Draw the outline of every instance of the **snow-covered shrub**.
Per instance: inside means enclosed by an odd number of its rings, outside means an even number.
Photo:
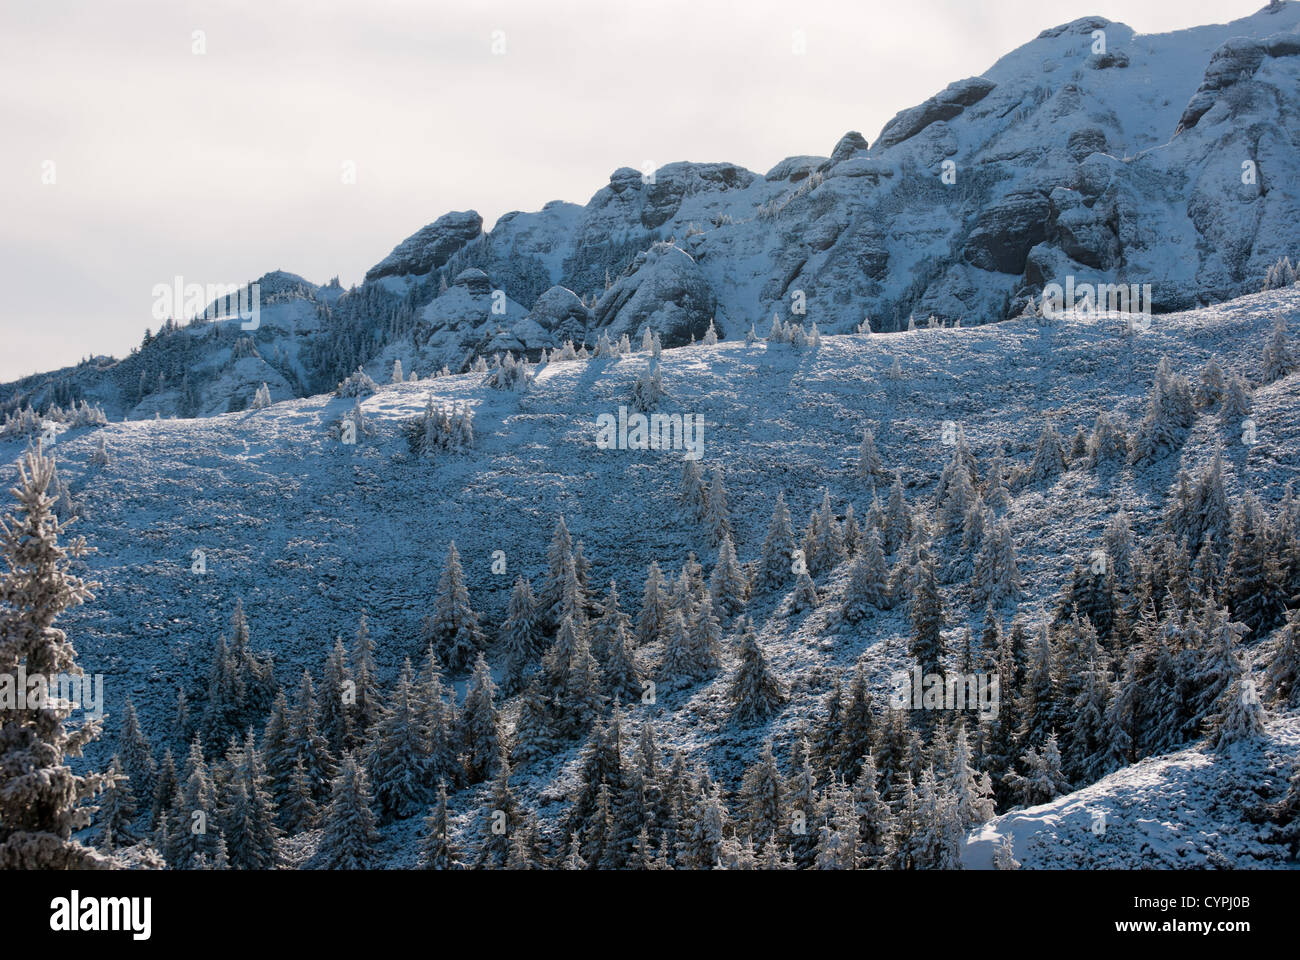
[[[450,412],[442,405],[436,405],[431,397],[427,408],[421,415],[407,422],[406,429],[411,450],[417,456],[431,458],[438,453],[458,451],[473,445],[473,408],[459,406]]]
[[[340,383],[335,390],[335,396],[342,397],[359,398],[369,396],[377,392],[378,387],[374,380],[359,366],[356,371]]]
[[[1264,384],[1272,383],[1295,371],[1298,364],[1288,342],[1286,323],[1283,317],[1279,316],[1273,326],[1269,341],[1263,352],[1261,360],[1261,375]]]
[[[516,362],[512,354],[507,353],[505,360],[498,368],[493,371],[488,380],[488,385],[494,389],[521,391],[526,389],[532,378],[526,358]]]
[[[1300,281],[1300,270],[1290,262],[1289,257],[1283,256],[1274,264],[1267,269],[1265,279],[1261,289],[1265,291],[1273,289],[1279,289],[1293,285]]]
[[[256,392],[250,405],[249,409],[256,410],[263,409],[270,406],[271,400],[268,385],[264,381]]]
[[[92,405],[84,400],[70,408],[64,418],[70,428],[86,426],[103,426],[107,424],[107,417],[102,407],[98,405]]]
[[[44,430],[45,420],[30,407],[26,407],[6,415],[4,421],[0,426],[0,439],[16,439],[40,435]]]
[[[647,412],[655,410],[662,399],[667,396],[662,380],[662,374],[658,364],[652,362],[634,383],[628,401],[630,407],[636,411]]]

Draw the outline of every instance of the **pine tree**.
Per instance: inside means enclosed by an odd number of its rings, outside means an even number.
[[[636,638],[638,645],[645,646],[656,642],[665,635],[669,611],[668,599],[665,590],[665,583],[657,562],[652,561],[649,568],[643,593],[643,597],[636,628]]]
[[[1278,559],[1279,551],[1273,544],[1262,508],[1253,494],[1247,493],[1232,522],[1231,545],[1225,578],[1234,615],[1258,635],[1275,625],[1283,612],[1279,589],[1283,578]]]
[[[1263,352],[1261,360],[1261,375],[1263,384],[1270,384],[1292,373],[1300,366],[1290,348],[1287,333],[1286,319],[1280,314],[1275,321],[1271,331],[1270,339]]]
[[[896,470],[886,507],[884,526],[882,533],[884,538],[883,549],[887,555],[894,553],[910,539],[912,531],[911,526],[911,515],[906,505],[901,478],[901,471]]]
[[[250,730],[244,742],[229,759],[231,770],[225,800],[220,809],[220,817],[230,865],[236,868],[261,870],[274,869],[278,859],[276,840],[280,833],[275,823],[277,812],[269,790],[269,779]]]
[[[314,828],[319,821],[320,809],[314,798],[314,788],[308,777],[302,756],[294,756],[293,763],[279,808],[281,824],[288,833],[300,832]]]
[[[939,785],[933,767],[927,767],[923,772],[919,782],[916,821],[918,830],[912,842],[914,866],[919,869],[937,869],[946,870],[959,869],[961,865],[960,856],[964,835],[956,803]]]
[[[347,701],[355,690],[350,679],[346,652],[340,636],[326,659],[318,700],[317,729],[326,742],[330,755],[340,755],[351,739],[351,720]]]
[[[879,532],[873,528],[867,533],[865,544],[853,561],[841,614],[849,623],[858,623],[874,609],[883,610],[889,607],[889,578]]]
[[[704,519],[707,494],[697,461],[692,459],[685,459],[678,497],[692,519],[700,522]]]
[[[379,718],[380,708],[372,641],[369,634],[367,615],[362,613],[354,642],[353,658],[353,699],[350,724],[352,738],[346,746],[354,749],[366,744],[370,729]]]
[[[129,778],[118,755],[114,755],[109,765],[108,777],[112,784],[104,790],[96,819],[100,827],[97,843],[106,850],[135,843],[139,839],[133,826],[137,815],[137,803]]]
[[[209,833],[209,827],[215,828],[216,808],[215,789],[205,761],[201,743],[197,736],[192,742],[183,773],[173,805],[175,817],[166,841],[168,863],[174,867],[187,868],[196,857],[209,857],[213,852],[213,840]]]
[[[368,781],[365,771],[352,754],[344,754],[339,771],[331,785],[331,798],[324,815],[323,831],[320,843],[321,864],[326,870],[361,870],[374,869],[377,865],[380,837],[376,829],[376,820]]]
[[[718,557],[711,576],[710,589],[714,606],[717,612],[728,620],[743,611],[746,601],[747,583],[742,569],[737,559],[731,538],[728,534],[721,540],[718,550]]]
[[[562,602],[568,560],[572,557],[573,541],[563,517],[559,516],[557,520],[547,552],[547,572],[540,582],[538,592],[538,604],[544,626],[553,629],[559,625],[559,608]]]
[[[510,786],[511,765],[503,750],[497,760],[495,777],[492,782],[488,799],[483,809],[481,829],[483,840],[476,863],[479,869],[503,869],[509,858],[512,832],[524,828],[526,811],[521,806]]]
[[[740,664],[730,686],[728,699],[731,706],[733,719],[740,724],[759,722],[768,718],[783,704],[786,698],[780,683],[772,672],[760,647],[750,622],[746,616],[737,623],[740,647]]]
[[[476,661],[461,714],[462,750],[466,759],[467,775],[471,783],[489,779],[493,772],[493,765],[500,752],[501,741],[498,712],[495,703],[496,687],[485,659],[480,652]]]
[[[439,781],[437,802],[429,816],[425,820],[426,831],[423,842],[425,857],[424,865],[427,870],[446,870],[461,869],[464,865],[459,851],[452,841],[447,796],[447,786],[445,781]]]
[[[862,440],[860,444],[856,472],[859,479],[873,483],[878,478],[888,477],[876,447],[873,431],[869,428],[864,428]]]
[[[1003,834],[997,845],[994,856],[994,868],[998,870],[1015,870],[1021,867],[1020,861],[1016,860],[1014,854],[1014,839],[1012,834]]]
[[[1022,806],[1029,807],[1049,802],[1057,796],[1069,792],[1070,786],[1061,769],[1061,759],[1056,736],[1053,732],[1047,739],[1041,752],[1033,746],[1020,758],[1025,770],[1024,775],[1014,772],[1007,775],[1008,782]]]
[[[1269,694],[1275,704],[1287,707],[1300,707],[1300,611],[1289,612],[1287,622],[1279,632],[1277,650],[1267,668],[1265,680]]]
[[[291,740],[295,753],[302,757],[308,779],[313,785],[316,801],[323,802],[327,799],[329,784],[335,773],[335,764],[324,737],[320,735],[316,725],[317,711],[314,690],[310,673],[304,670],[288,722]]]
[[[73,731],[65,726],[73,706],[65,700],[49,699],[33,710],[5,710],[0,718],[0,770],[5,771],[5,783],[0,792],[0,869],[86,869],[113,866],[113,860],[74,839],[72,833],[89,824],[93,810],[84,803],[110,784],[106,774],[75,774],[64,761],[65,756],[76,756],[101,733],[98,721],[89,718]],[[0,529],[5,569],[0,574],[0,674],[13,679],[20,669],[47,677],[79,674],[73,646],[53,623],[62,612],[89,599],[95,585],[70,574],[70,566],[89,551],[81,537],[60,545],[59,536],[67,527],[53,516],[48,491],[55,463],[36,449],[24,454],[13,493],[18,501],[17,511],[0,519]]]
[[[739,796],[739,801],[743,819],[751,837],[774,837],[782,832],[786,823],[784,808],[784,789],[769,739],[765,742],[757,761],[747,768],[743,776]]]
[[[792,559],[794,551],[794,539],[790,516],[783,493],[778,493],[772,517],[762,549],[757,580],[760,586],[769,590],[779,589],[789,582],[792,572]]]
[[[729,537],[731,532],[728,501],[724,478],[723,467],[719,464],[714,467],[712,478],[707,488],[703,513],[703,521],[709,534],[709,542],[713,545],[719,545],[725,537]]]
[[[371,786],[377,812],[383,822],[410,817],[427,805],[424,741],[413,696],[413,676],[409,658],[404,665],[391,699],[375,727],[372,745],[365,758],[367,778]]]
[[[942,634],[944,615],[933,560],[928,551],[923,550],[918,565],[918,574],[910,611],[912,626],[912,635],[909,646],[909,654],[916,659],[924,675],[941,673],[944,653]]]
[[[975,562],[972,586],[972,603],[977,608],[991,604],[999,608],[1019,598],[1023,589],[1012,535],[1008,522],[1004,519],[996,522],[990,535],[986,537]]]
[[[454,671],[465,670],[482,647],[484,642],[477,615],[472,608],[455,543],[451,541],[448,547],[447,559],[439,584],[433,617],[426,622],[426,637],[434,646],[442,662]]]
[[[164,752],[163,759],[158,765],[152,795],[152,802],[150,812],[150,827],[156,829],[159,825],[163,814],[170,809],[177,790],[177,777],[174,759],[171,748],[167,747]]]
[[[1065,451],[1060,436],[1051,422],[1045,425],[1039,438],[1034,458],[1019,478],[1022,483],[1035,483],[1054,478],[1067,470]]]
[[[155,765],[149,741],[141,729],[133,701],[128,697],[125,705],[123,723],[119,738],[122,773],[130,778],[131,791],[135,796],[147,799],[152,796],[155,776]]]

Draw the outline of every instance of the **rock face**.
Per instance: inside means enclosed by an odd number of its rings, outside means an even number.
[[[900,112],[882,130],[879,142],[887,147],[901,143],[915,136],[932,123],[950,120],[962,113],[965,108],[979,102],[993,90],[996,84],[981,77],[973,77],[952,83],[943,91],[918,106]]]
[[[1300,258],[1300,80],[1300,3],[1284,3],[1231,23],[1138,37],[1125,25],[1092,16],[1053,28],[998,60],[983,75],[958,81],[924,102],[898,113],[872,142],[855,130],[843,135],[828,157],[789,156],[761,175],[726,162],[670,163],[649,171],[621,167],[583,204],[552,201],[538,211],[505,213],[487,233],[474,211],[446,214],[398,245],[355,290],[315,286],[289,274],[268,275],[263,290],[262,328],[252,333],[270,388],[300,394],[329,388],[360,363],[385,382],[393,358],[422,373],[445,364],[455,370],[482,352],[529,351],[655,328],[668,345],[702,336],[711,317],[725,337],[767,324],[774,313],[835,333],[853,330],[867,317],[875,330],[899,330],[913,314],[971,325],[1006,319],[1051,282],[1152,284],[1156,309],[1179,309],[1257,291],[1269,266],[1283,255]],[[101,402],[114,417],[150,405],[186,416],[225,408],[221,373],[239,329],[169,334],[116,364],[87,365],[0,388],[0,407],[69,391]],[[187,387],[165,379],[182,366],[195,371]]]
[[[600,301],[593,317],[595,330],[607,333],[614,341],[624,334],[637,337],[647,325],[659,334],[664,346],[677,346],[704,335],[715,310],[715,295],[692,257],[680,248],[667,243],[658,243],[634,259],[625,272]]]
[[[482,233],[482,219],[476,211],[446,213],[402,242],[383,260],[366,272],[366,282],[389,276],[426,274],[445,265],[453,254]]]

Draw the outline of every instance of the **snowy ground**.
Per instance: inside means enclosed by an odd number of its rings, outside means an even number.
[[[305,665],[318,673],[336,634],[350,639],[362,612],[368,613],[384,680],[421,653],[420,619],[429,611],[449,539],[459,546],[473,601],[492,628],[500,620],[514,575],[540,576],[552,526],[561,512],[592,565],[593,588],[616,578],[625,609],[634,615],[650,560],[675,573],[692,550],[709,571],[714,559],[704,532],[675,502],[682,454],[596,449],[596,416],[617,411],[649,358],[636,356],[546,365],[525,394],[491,390],[480,373],[385,387],[361,404],[372,432],[345,446],[331,429],[353,401],[321,396],[199,420],[129,422],[62,434],[55,445],[60,471],[87,509],[76,529],[98,550],[87,566],[104,585],[92,602],[64,619],[86,671],[105,675],[110,714],[131,695],[156,746],[167,741],[177,686],[195,689],[213,639],[226,630],[235,600],[243,598],[255,649],[274,652],[278,680],[289,685]],[[838,513],[850,502],[861,519],[872,496],[852,470],[862,429],[871,425],[886,466],[902,468],[910,503],[927,497],[951,451],[942,441],[944,422],[958,423],[981,459],[1002,443],[1012,463],[1026,463],[1048,419],[1066,439],[1103,410],[1136,420],[1161,355],[1191,378],[1212,354],[1227,370],[1253,377],[1273,319],[1286,316],[1293,343],[1300,339],[1300,289],[1154,318],[1150,331],[1125,337],[1117,319],[1071,318],[1047,329],[1025,320],[976,328],[828,337],[817,350],[731,342],[666,351],[661,362],[669,398],[660,409],[705,417],[704,472],[723,465],[740,561],[756,558],[777,492],[784,490],[799,529],[826,485]],[[1146,762],[1048,806],[1006,815],[972,835],[967,864],[986,865],[992,838],[1009,830],[1026,865],[1204,865],[1207,850],[1229,842],[1228,857],[1251,856],[1241,803],[1222,784],[1245,790],[1260,777],[1283,778],[1300,745],[1300,729],[1292,717],[1273,722],[1266,744],[1228,767],[1194,751]],[[1218,442],[1225,444],[1230,497],[1249,489],[1270,502],[1300,473],[1300,376],[1293,375],[1254,394],[1257,443],[1248,447],[1213,417],[1202,416],[1183,449],[1155,466],[1103,475],[1076,471],[1018,494],[1009,515],[1028,592],[1021,610],[1030,615],[1052,601],[1075,563],[1088,556],[1118,505],[1128,508],[1139,536],[1153,526],[1175,470],[1207,460]],[[863,656],[882,695],[905,654],[904,612],[886,612],[844,632],[830,622],[833,601],[807,615],[787,616],[781,602],[759,601],[750,610],[774,666],[792,690],[789,704],[769,726],[740,730],[728,725],[722,699],[733,654],[716,680],[632,710],[631,731],[641,710],[654,710],[662,745],[693,751],[730,790],[767,736],[783,741],[813,714],[832,681]],[[431,463],[411,457],[400,426],[430,399],[475,408],[476,447]],[[520,793],[546,817],[562,809],[572,750],[522,772]],[[977,626],[959,583],[944,589],[949,632]],[[389,828],[393,865],[413,865],[415,820]],[[22,444],[0,443],[4,481],[12,480]],[[451,800],[463,823],[480,801],[481,786]],[[1103,840],[1089,832],[1095,808],[1113,816]],[[106,468],[88,463],[101,434],[113,459]],[[839,571],[818,589],[834,600],[845,575]],[[206,552],[206,575],[190,572],[194,550]],[[505,576],[490,570],[497,549],[508,558]],[[904,379],[885,377],[896,358]]]

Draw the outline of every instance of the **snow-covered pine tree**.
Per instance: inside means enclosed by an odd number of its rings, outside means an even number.
[[[425,820],[426,831],[422,843],[425,856],[423,867],[432,870],[446,870],[461,869],[464,865],[460,853],[452,839],[447,796],[447,785],[445,781],[439,781],[437,801],[430,814]]]
[[[786,505],[783,492],[778,492],[771,521],[762,548],[757,579],[763,589],[772,590],[779,589],[789,582],[792,572],[792,557],[794,550],[794,538],[789,511]]]
[[[496,773],[491,785],[488,797],[482,812],[480,827],[482,843],[475,865],[480,869],[503,869],[509,858],[513,832],[524,827],[527,813],[518,800],[510,784],[511,766],[503,748],[496,762]]]
[[[1199,376],[1195,397],[1196,406],[1207,408],[1217,405],[1223,397],[1226,386],[1225,376],[1221,367],[1215,357],[1211,357],[1203,366]]]
[[[413,694],[413,673],[411,663],[406,659],[391,698],[374,729],[372,745],[365,758],[366,774],[371,786],[375,808],[382,822],[407,818],[426,807],[429,801],[425,765],[425,742]]]
[[[909,644],[909,653],[917,662],[923,674],[942,673],[944,652],[942,630],[944,618],[942,602],[939,592],[934,560],[927,550],[923,550],[918,561],[916,584],[910,606],[910,617],[912,624],[912,634]]]
[[[1009,524],[1005,518],[995,522],[993,529],[986,537],[975,561],[972,583],[972,604],[976,609],[991,604],[996,607],[1000,607],[1019,598],[1022,591],[1022,583],[1013,540]]]
[[[88,718],[72,731],[66,725],[73,704],[52,697],[33,710],[5,710],[0,718],[0,770],[5,771],[5,785],[0,791],[0,869],[90,869],[114,866],[113,860],[73,838],[74,832],[89,824],[94,810],[85,803],[110,784],[106,774],[75,774],[64,758],[77,755],[101,733],[99,721]],[[88,600],[95,585],[70,573],[73,563],[89,551],[81,537],[58,542],[68,523],[56,520],[48,493],[55,462],[37,449],[27,451],[18,467],[17,485],[13,489],[18,508],[0,520],[0,544],[5,569],[0,574],[0,674],[16,677],[20,669],[47,677],[80,674],[72,644],[54,624],[61,613]]]
[[[380,707],[372,642],[369,632],[367,615],[363,612],[360,618],[354,642],[352,661],[354,665],[352,677],[353,685],[352,691],[353,697],[350,713],[351,740],[347,745],[350,750],[366,744],[370,729],[379,717]]]
[[[474,657],[483,648],[484,640],[477,615],[472,607],[455,543],[451,541],[448,546],[447,559],[439,583],[433,616],[426,621],[426,639],[433,644],[441,661],[454,671],[464,670],[470,666]]]
[[[1265,683],[1273,702],[1283,707],[1300,707],[1300,611],[1292,610],[1277,637],[1277,649],[1266,670]]]
[[[1263,352],[1261,360],[1261,376],[1263,384],[1270,384],[1290,374],[1300,367],[1289,345],[1286,320],[1283,315],[1278,315],[1271,330],[1269,341]]]
[[[505,618],[499,630],[498,639],[505,665],[505,684],[507,694],[522,689],[525,676],[531,667],[535,665],[541,654],[542,634],[538,605],[529,581],[522,577],[517,577],[511,591]]]
[[[294,756],[293,765],[283,795],[283,799],[278,808],[280,815],[280,823],[287,833],[292,834],[312,829],[319,823],[320,809],[314,798],[314,788],[308,777],[302,756]]]
[[[901,476],[901,470],[896,470],[887,503],[882,533],[884,550],[887,555],[892,554],[910,539],[912,531],[911,515],[905,501]]]
[[[1108,412],[1101,410],[1098,414],[1086,444],[1084,463],[1088,469],[1100,469],[1124,462],[1128,447],[1128,438],[1124,431],[1111,417]]]
[[[711,574],[710,591],[715,609],[722,617],[729,619],[744,610],[747,598],[747,582],[744,572],[737,559],[730,534],[723,537],[719,545],[717,561]]]
[[[151,747],[142,729],[132,700],[129,696],[126,701],[122,726],[119,736],[119,747],[122,771],[130,778],[131,792],[138,798],[147,800],[154,794],[155,764]]]
[[[843,618],[850,623],[858,623],[873,610],[887,609],[889,605],[889,578],[879,532],[874,528],[867,531],[865,544],[853,561],[842,609]]]
[[[714,469],[711,480],[707,488],[703,513],[703,519],[711,545],[719,545],[724,537],[729,537],[731,532],[729,510],[723,467],[719,463]]]
[[[325,661],[317,704],[317,730],[325,740],[331,755],[337,756],[345,749],[351,737],[351,719],[348,701],[354,691],[350,677],[346,652],[341,637],[336,637],[335,643]]]
[[[1224,579],[1234,615],[1258,636],[1278,622],[1283,608],[1282,583],[1283,577],[1278,558],[1280,550],[1273,544],[1264,510],[1253,493],[1247,492],[1232,519],[1231,546]]]
[[[874,485],[875,480],[888,477],[876,445],[873,431],[868,427],[863,429],[863,436],[859,446],[858,459],[856,465],[856,474],[859,479]]]
[[[335,765],[327,743],[316,726],[317,707],[310,672],[304,669],[294,703],[288,719],[291,741],[297,755],[302,757],[308,778],[313,785],[316,800],[324,802],[328,795],[328,786],[335,773]]]
[[[1136,464],[1160,458],[1178,446],[1185,430],[1191,426],[1195,413],[1191,389],[1185,378],[1173,372],[1168,357],[1162,357],[1158,365],[1149,395],[1146,412],[1130,440],[1129,462]]]
[[[229,864],[238,869],[263,870],[274,869],[278,861],[276,841],[280,833],[276,825],[277,812],[269,788],[269,779],[257,749],[251,727],[243,744],[229,757],[230,777],[219,813]]]
[[[399,384],[405,382],[405,378],[402,365],[400,358],[394,360],[390,382],[393,384]]]
[[[552,629],[559,625],[559,610],[562,603],[568,567],[573,551],[573,542],[562,514],[557,519],[547,553],[547,571],[539,583],[538,600],[543,626]]]
[[[670,607],[665,582],[657,561],[652,561],[648,570],[643,593],[643,598],[636,626],[636,641],[639,646],[644,646],[654,643],[665,635]]]
[[[786,697],[781,685],[767,662],[748,617],[742,617],[737,623],[737,631],[739,635],[740,663],[730,685],[728,696],[733,720],[741,724],[760,722],[774,714],[785,701]]]
[[[1061,758],[1056,736],[1053,732],[1047,739],[1041,751],[1031,746],[1021,758],[1025,773],[1011,772],[1007,777],[1009,785],[1014,792],[1020,805],[1028,807],[1046,803],[1070,790],[1070,786],[1061,770]]]
[[[381,839],[376,829],[376,821],[368,780],[364,769],[354,756],[349,753],[343,756],[339,772],[331,784],[331,799],[324,815],[323,830],[319,847],[322,867],[333,870],[368,870],[377,867],[378,849]]]
[[[698,522],[703,520],[707,498],[707,494],[697,460],[687,458],[684,463],[678,498],[687,511],[690,518]]]
[[[134,844],[139,838],[133,826],[138,812],[136,798],[128,776],[118,755],[114,755],[109,763],[107,779],[112,783],[103,792],[96,818],[99,828],[97,843],[103,850],[112,850],[116,847]]]
[[[489,779],[494,772],[493,766],[500,752],[501,737],[499,716],[495,703],[496,686],[486,661],[481,652],[476,660],[461,713],[461,727],[462,747],[468,781],[474,783]]]
[[[1065,452],[1061,438],[1054,425],[1049,422],[1044,427],[1039,437],[1034,457],[1018,478],[1020,484],[1031,484],[1052,479],[1066,471],[1067,467]]]

